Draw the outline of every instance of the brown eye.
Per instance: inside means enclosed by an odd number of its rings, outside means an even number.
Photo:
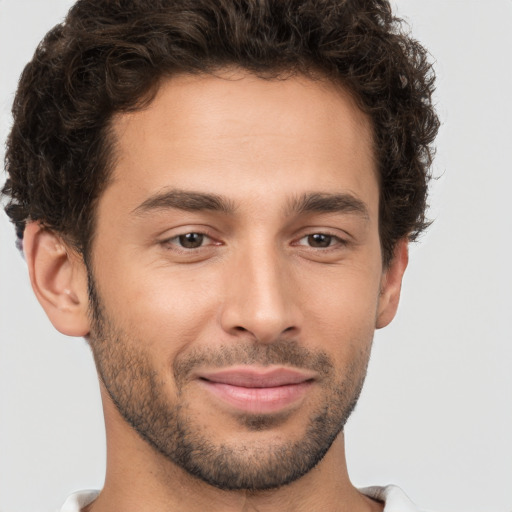
[[[186,233],[186,234],[178,236],[177,240],[182,248],[193,249],[201,247],[205,239],[205,235],[198,233]]]
[[[315,248],[325,248],[331,246],[333,240],[333,236],[320,233],[316,233],[308,236],[307,239],[308,245]]]

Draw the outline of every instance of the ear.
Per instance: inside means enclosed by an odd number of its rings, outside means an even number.
[[[59,236],[35,222],[30,222],[26,227],[24,232],[23,245],[32,287],[38,300],[55,328],[61,333],[71,336],[86,336],[89,332],[88,303],[87,276],[86,268],[82,258],[77,252],[69,247]]]
[[[406,239],[399,240],[395,247],[392,260],[384,271],[381,282],[381,289],[377,313],[376,328],[382,328],[388,325],[393,319],[398,308],[403,275],[408,263],[408,243]]]

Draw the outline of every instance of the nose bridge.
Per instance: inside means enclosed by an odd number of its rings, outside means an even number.
[[[223,317],[224,328],[232,333],[249,332],[258,342],[271,342],[282,336],[285,331],[289,332],[298,330],[298,316],[292,297],[292,290],[293,284],[290,278],[290,273],[285,261],[286,256],[279,251],[275,244],[262,240],[247,246],[245,250],[240,252],[235,261],[228,293],[224,306]]]

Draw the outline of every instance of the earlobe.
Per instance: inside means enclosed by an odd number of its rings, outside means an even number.
[[[399,302],[403,275],[408,263],[408,241],[405,239],[398,241],[395,247],[392,260],[384,271],[381,283],[381,290],[378,307],[376,323],[376,328],[379,329],[388,325],[393,319],[397,311]]]
[[[86,336],[89,331],[87,279],[87,272],[81,256],[65,244],[59,236],[35,222],[30,222],[25,229],[23,242],[24,252],[28,267],[31,283],[36,296],[53,325],[59,332],[71,336]]]

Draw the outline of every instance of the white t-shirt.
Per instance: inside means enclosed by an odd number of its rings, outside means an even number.
[[[376,486],[359,489],[362,493],[370,497],[385,503],[384,512],[422,512],[416,506],[401,489],[393,485],[383,487]],[[80,512],[81,509],[92,502],[98,495],[100,491],[82,491],[73,494],[67,499],[60,511],[61,512]]]

